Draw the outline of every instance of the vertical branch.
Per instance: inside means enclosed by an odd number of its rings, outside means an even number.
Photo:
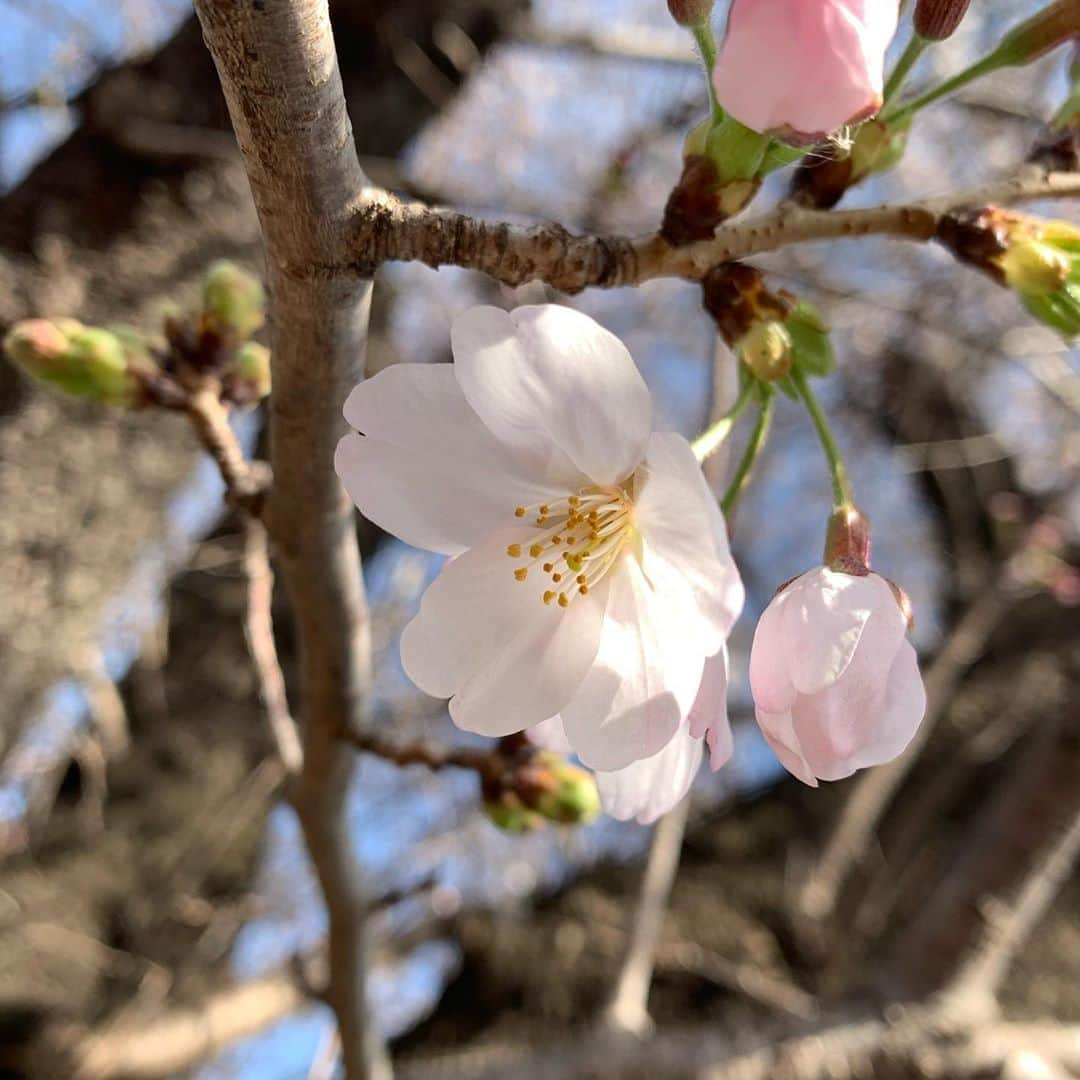
[[[657,946],[671,890],[679,865],[690,802],[689,793],[678,805],[661,818],[655,827],[636,912],[626,952],[605,1017],[607,1024],[615,1030],[644,1036],[652,1029],[652,1023],[648,1011],[648,999],[655,963]]]
[[[364,720],[371,677],[369,627],[351,508],[334,474],[332,458],[342,427],[340,411],[347,392],[362,374],[371,284],[332,268],[342,266],[345,225],[366,182],[357,159],[334,48],[326,0],[196,0],[196,10],[219,74],[257,208],[264,238],[273,329],[273,393],[270,403],[271,456],[275,481],[265,517],[295,614],[300,650],[304,767],[294,789],[294,801],[328,908],[330,957],[329,1000],[337,1016],[347,1077],[385,1076],[388,1070],[366,1013],[364,905],[359,870],[344,815],[353,751],[337,735]]]

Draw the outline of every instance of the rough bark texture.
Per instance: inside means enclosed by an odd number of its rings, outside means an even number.
[[[273,381],[270,424],[274,486],[266,518],[295,614],[300,644],[305,765],[293,796],[328,907],[330,950],[329,1001],[337,1014],[347,1075],[352,1078],[386,1073],[376,1035],[367,1024],[365,1001],[365,938],[361,881],[344,814],[354,752],[337,734],[364,719],[370,682],[369,628],[351,507],[336,478],[331,459],[342,428],[341,403],[362,374],[371,282],[329,268],[342,265],[341,239],[354,204],[366,184],[353,143],[325,0],[269,0],[239,4],[226,0],[200,0],[195,6],[219,73],[256,204],[264,236],[273,329]]]
[[[640,237],[576,235],[557,224],[519,226],[481,221],[457,212],[404,203],[383,192],[360,206],[352,224],[351,265],[362,274],[370,274],[380,261],[392,260],[420,261],[432,266],[453,265],[482,271],[502,283],[514,286],[536,279],[570,294],[591,286],[611,287],[637,284],[660,276],[699,280],[720,263],[791,245],[823,240],[885,234],[918,242],[933,240],[940,217],[953,208],[1080,195],[1080,173],[1049,173],[1035,165],[1016,178],[940,199],[842,212],[815,211],[785,204],[772,212],[718,228],[713,237],[675,248],[657,233]]]

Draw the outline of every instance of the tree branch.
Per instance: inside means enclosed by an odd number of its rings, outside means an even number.
[[[230,0],[196,0],[196,11],[220,77],[262,226],[273,324],[270,423],[274,484],[264,516],[295,613],[299,639],[305,764],[292,795],[328,908],[330,965],[328,998],[339,1023],[346,1073],[350,1079],[386,1076],[390,1072],[366,1011],[364,897],[354,847],[344,815],[354,755],[337,733],[365,722],[371,678],[370,631],[351,507],[333,472],[332,458],[343,424],[339,410],[350,388],[361,379],[371,283],[345,271],[344,236],[366,182],[358,161],[341,86],[326,0],[270,0],[240,4]]]
[[[349,243],[353,268],[369,276],[382,261],[420,261],[432,267],[451,265],[482,271],[499,282],[514,286],[536,279],[570,294],[588,287],[626,286],[665,276],[700,281],[716,264],[793,245],[823,240],[885,234],[920,243],[931,240],[943,214],[961,207],[1080,196],[1080,173],[1053,173],[1030,165],[1018,177],[949,196],[904,204],[843,211],[817,211],[786,204],[760,216],[720,227],[711,239],[675,248],[655,233],[642,237],[574,235],[558,224],[520,226],[482,221],[461,213],[400,201],[388,193],[369,190],[353,218]]]

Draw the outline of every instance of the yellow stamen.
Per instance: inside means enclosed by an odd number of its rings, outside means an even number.
[[[560,593],[558,597],[558,602],[559,606],[565,608],[569,606],[569,598],[566,593]]]
[[[513,558],[519,558],[522,554],[522,545],[515,543],[507,546],[507,555]]]
[[[526,512],[526,508],[523,506],[516,507],[514,512],[516,517],[521,518],[525,516]]]
[[[514,571],[514,576],[516,580],[521,581],[525,581],[527,577],[528,572],[527,568],[520,568]]]
[[[543,602],[546,604],[550,604],[555,599],[556,593],[553,591],[549,590],[544,592],[543,597]]]

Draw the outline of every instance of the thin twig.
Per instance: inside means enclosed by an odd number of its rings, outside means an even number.
[[[263,524],[249,515],[244,522],[244,566],[247,582],[247,602],[244,622],[245,636],[255,672],[260,694],[281,761],[289,775],[298,774],[302,768],[303,754],[298,732],[289,708],[285,684],[274,640],[272,613],[273,573],[270,565],[267,534]]]
[[[215,378],[202,379],[189,393],[186,403],[186,411],[201,444],[216,464],[225,484],[227,501],[257,517],[261,513],[263,501],[269,484],[269,471],[265,463],[248,461],[230,424],[228,407],[221,401],[221,386]]]
[[[720,263],[789,246],[822,240],[887,235],[921,243],[933,240],[940,218],[957,208],[1080,196],[1080,173],[1052,173],[1030,166],[1015,178],[947,196],[909,203],[842,211],[816,211],[786,203],[760,216],[720,227],[712,238],[676,248],[654,233],[643,237],[574,235],[558,224],[520,226],[482,221],[457,212],[399,200],[385,192],[369,188],[353,220],[349,243],[353,268],[365,274],[387,260],[420,261],[433,267],[452,265],[479,270],[498,281],[514,286],[536,279],[570,294],[588,287],[627,286],[663,276],[699,280]]]

